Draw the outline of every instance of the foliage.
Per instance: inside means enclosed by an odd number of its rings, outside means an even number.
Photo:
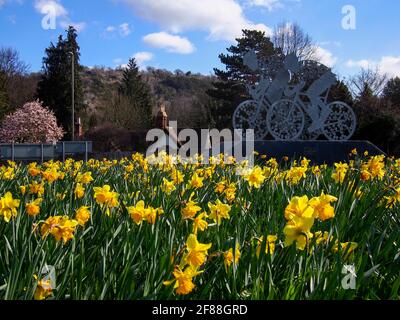
[[[144,126],[148,128],[151,127],[152,121],[152,103],[149,89],[147,85],[143,80],[136,62],[134,58],[131,58],[128,63],[126,68],[123,71],[122,80],[119,86],[119,90],[118,91],[121,96],[127,98],[133,109],[124,114],[129,117],[129,113],[134,113],[136,117],[140,119]],[[134,127],[133,129],[139,129]]]
[[[187,128],[208,128],[210,124],[208,116],[208,107],[210,99],[206,91],[212,87],[213,77],[204,75],[179,72],[173,72],[149,67],[147,70],[140,71],[142,80],[149,87],[153,102],[161,100],[166,102],[166,108],[169,119],[177,121],[180,127]],[[91,123],[106,121],[113,122],[110,116],[113,112],[110,106],[118,100],[118,87],[122,81],[123,69],[108,69],[96,67],[91,69],[85,68],[82,74],[82,78],[85,89],[85,99],[88,105],[88,118],[86,122],[87,124],[92,117]],[[127,127],[141,130],[142,126],[140,119],[135,111],[125,116],[134,120],[133,124]],[[154,103],[151,112],[157,114],[156,104]],[[119,107],[123,108],[123,104]]]
[[[118,126],[112,123],[108,122],[104,122],[103,124],[94,127],[85,134],[86,139],[93,142],[93,146],[94,150],[98,152],[121,151],[126,148],[131,146],[130,132],[122,126]]]
[[[368,140],[375,144],[385,152],[392,155],[400,155],[400,149],[399,141],[400,135],[400,118],[398,114],[385,99],[375,96],[367,83],[364,87],[358,98],[357,96],[354,103],[354,110],[357,116],[358,122],[358,127],[354,139],[364,140]]]
[[[395,106],[399,108],[400,108],[400,80],[399,76],[394,78],[390,79],[387,83],[383,91],[383,95],[385,99],[386,99]]]
[[[22,106],[25,102],[30,101],[34,98],[34,93],[36,84],[33,78],[27,74],[30,67],[20,59],[19,52],[12,48],[1,47],[0,50],[0,122],[6,114],[14,110],[18,107]]]
[[[51,108],[54,111],[58,121],[67,131],[69,139],[71,137],[72,127],[71,123],[72,119],[72,52],[74,57],[74,90],[76,119],[85,108],[83,97],[83,92],[81,78],[80,74],[82,70],[80,63],[80,48],[77,42],[77,32],[71,25],[68,30],[66,39],[63,39],[62,35],[59,36],[56,46],[52,42],[46,50],[46,55],[43,59],[43,67],[41,79],[39,83],[37,92],[38,98]]]
[[[143,159],[142,155],[136,154],[120,161],[101,161],[53,163],[22,165],[10,164],[1,170],[0,245],[0,299],[145,299],[318,299],[399,299],[399,249],[400,235],[398,227],[400,222],[399,197],[400,160],[373,157],[365,159],[355,157],[353,163],[317,167],[309,165],[307,159],[292,164],[259,159],[258,166],[252,169],[226,163],[206,165],[173,163],[169,157]],[[357,276],[354,290],[342,286],[345,265],[354,267]],[[309,221],[301,227],[304,232],[295,232],[295,221]],[[41,272],[53,268],[53,277],[45,277]]]
[[[337,101],[341,101],[351,106],[353,105],[354,101],[350,91],[348,87],[345,83],[344,81],[337,81],[337,82],[330,90],[328,101],[331,102]]]
[[[1,141],[7,143],[54,143],[61,139],[64,133],[62,128],[58,127],[56,119],[53,112],[43,106],[38,100],[34,102],[26,103],[22,108],[18,109],[13,113],[6,116],[3,120],[0,132]]]
[[[9,111],[9,100],[6,85],[5,76],[4,72],[0,71],[0,119],[2,119],[6,113],[7,114]]]

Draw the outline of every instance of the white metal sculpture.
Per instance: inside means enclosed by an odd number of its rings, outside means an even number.
[[[290,54],[286,56],[275,56],[274,60],[260,61],[255,52],[251,51],[244,56],[244,64],[254,71],[260,72],[260,80],[254,85],[245,84],[252,99],[245,101],[238,106],[233,115],[233,125],[235,129],[254,129],[255,139],[259,140],[265,138],[269,132],[277,140],[315,140],[322,134],[329,140],[341,141],[350,139],[356,130],[356,117],[351,107],[340,101],[328,103],[329,90],[336,82],[336,77],[329,68],[313,61],[299,61],[295,54]],[[307,84],[307,89],[303,90]]]

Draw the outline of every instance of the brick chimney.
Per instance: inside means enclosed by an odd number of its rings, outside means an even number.
[[[160,102],[159,105],[159,110],[156,116],[156,127],[162,129],[162,130],[166,130],[168,127],[168,116],[165,109],[165,104],[162,102]]]
[[[75,139],[79,140],[83,138],[84,135],[82,122],[80,116],[75,122]]]

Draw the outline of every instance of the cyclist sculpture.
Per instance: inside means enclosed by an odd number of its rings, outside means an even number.
[[[276,60],[272,66],[268,61],[260,62],[255,52],[249,52],[244,57],[244,62],[250,69],[261,73],[260,81],[254,86],[246,85],[252,99],[245,101],[238,106],[233,116],[233,125],[235,129],[254,129],[255,139],[262,139],[269,133],[277,140],[315,140],[322,134],[329,140],[341,141],[350,139],[356,128],[356,118],[352,109],[346,104],[340,101],[328,103],[329,90],[336,81],[336,76],[326,67],[313,61],[299,61],[295,54],[291,54],[281,59],[280,67],[276,68]],[[309,79],[311,73],[314,81],[303,91]],[[276,71],[273,79],[267,71],[272,68]]]

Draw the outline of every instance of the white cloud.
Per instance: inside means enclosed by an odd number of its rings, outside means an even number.
[[[116,27],[116,26],[111,25],[106,28],[106,33],[108,33],[112,34],[118,31],[119,31],[119,34],[123,37],[125,37],[131,34],[132,32],[130,24],[125,22]]]
[[[21,5],[23,2],[23,0],[0,0],[0,8],[1,10],[3,6],[8,3],[17,3]]]
[[[248,0],[249,5],[252,6],[258,6],[267,8],[270,11],[272,11],[277,8],[281,8],[283,6],[280,0]]]
[[[231,41],[241,36],[241,29],[256,29],[265,31],[269,36],[273,31],[263,24],[256,24],[246,18],[242,8],[237,0],[172,0],[118,0],[125,3],[133,8],[137,15],[146,19],[157,23],[164,29],[169,32],[178,33],[190,30],[199,30],[209,32],[209,40],[226,40]]]
[[[383,73],[385,73],[392,77],[400,76],[400,56],[383,56],[379,61],[373,60],[364,59],[360,60],[348,60],[345,65],[350,68],[362,68],[366,69],[377,68]]]
[[[57,17],[66,17],[68,16],[68,12],[62,4],[57,0],[35,0],[34,6],[35,8],[40,14],[45,15],[49,13],[49,8],[53,9]]]
[[[60,26],[65,29],[66,29],[70,26],[73,26],[76,30],[78,33],[82,31],[86,28],[87,25],[86,22],[81,22],[77,23],[66,20],[62,20],[60,23]]]
[[[136,61],[141,70],[142,69],[146,67],[146,62],[147,62],[151,61],[154,57],[154,55],[152,53],[148,52],[138,52],[132,56]]]
[[[149,34],[143,37],[143,41],[148,45],[152,47],[161,49],[165,49],[169,52],[183,54],[189,54],[194,52],[195,48],[193,44],[186,38],[164,32],[155,33]]]
[[[392,77],[399,76],[400,78],[400,56],[384,56],[379,63],[380,70],[385,73]]]
[[[348,67],[351,68],[358,67],[366,69],[373,67],[376,67],[376,63],[372,61],[364,59],[363,60],[359,60],[355,61],[351,59],[344,64]]]
[[[125,37],[129,35],[132,31],[131,32],[130,25],[127,23],[123,23],[119,25],[120,34]]]
[[[116,27],[112,26],[108,26],[106,29],[106,32],[111,32],[109,33],[114,32],[116,31]]]
[[[337,62],[337,58],[329,51],[319,46],[316,46],[315,49],[315,54],[317,59],[323,64],[329,67],[333,67],[336,63]]]

